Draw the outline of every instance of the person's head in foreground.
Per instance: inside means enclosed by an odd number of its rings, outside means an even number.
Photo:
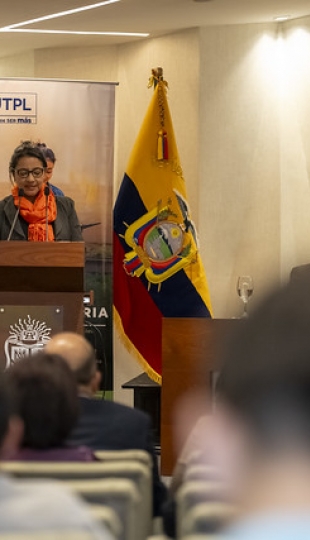
[[[73,389],[76,395],[75,382],[71,372],[61,358],[39,354],[22,360],[4,373],[0,373],[0,461],[15,459],[18,452],[23,433],[23,424],[17,414],[24,416],[26,424],[25,440],[26,444],[34,444],[41,447],[43,441],[47,444],[51,444],[55,441],[61,441],[66,434],[69,421],[62,418],[68,416],[68,410],[64,398],[64,393],[68,392],[68,400],[72,402],[71,418],[75,417],[73,401]],[[69,530],[78,537],[81,532],[91,539],[112,540],[112,535],[90,514],[88,505],[63,484],[54,480],[30,478],[15,478],[7,473],[1,472],[0,477],[0,538],[17,538],[44,537],[47,532],[49,537],[60,538]],[[67,384],[70,376],[72,383]],[[51,440],[51,432],[55,433]],[[59,392],[54,392],[57,386]],[[31,420],[32,426],[28,425]]]
[[[299,538],[298,533],[300,527],[310,536],[310,302],[307,295],[308,285],[301,282],[299,286],[282,288],[268,296],[248,320],[240,321],[237,330],[226,345],[221,357],[217,407],[214,413],[212,432],[210,436],[213,453],[213,460],[220,469],[228,483],[233,497],[238,504],[243,518],[231,536],[255,539],[262,535],[266,525],[267,533],[263,538],[275,538],[278,531],[285,533],[281,538]],[[249,520],[256,516],[257,520],[253,531]],[[295,536],[291,536],[290,522],[293,518]],[[296,530],[295,513],[298,517]]]
[[[21,360],[13,365],[6,373],[7,381],[10,390],[16,399],[19,414],[24,423],[24,434],[22,442],[22,447],[36,449],[49,449],[63,446],[67,437],[77,420],[79,409],[76,384],[73,374],[64,360],[59,356],[42,352]]]
[[[55,335],[49,340],[44,349],[47,353],[61,355],[74,373],[78,387],[80,392],[91,395],[95,394],[99,388],[101,379],[101,374],[97,369],[97,365],[95,351],[90,342],[82,335],[72,332],[62,332]]]

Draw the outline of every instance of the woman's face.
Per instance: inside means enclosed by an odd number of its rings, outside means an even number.
[[[19,159],[17,163],[16,167],[14,171],[14,180],[18,187],[24,189],[24,196],[28,199],[33,202],[37,196],[41,189],[44,182],[46,182],[46,173],[42,163],[38,158],[30,156],[24,156]]]

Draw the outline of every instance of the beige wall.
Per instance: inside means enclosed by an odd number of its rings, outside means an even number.
[[[148,105],[151,91],[146,89],[151,67],[162,66],[169,85],[168,97],[193,216],[199,231],[202,257],[207,273],[215,317],[238,317],[241,312],[241,304],[236,292],[237,275],[250,274],[254,277],[253,306],[273,283],[287,280],[292,266],[310,261],[310,198],[309,179],[310,157],[310,19],[306,18],[281,25],[247,25],[200,28],[127,45],[108,47],[39,50],[30,55],[0,60],[0,77],[21,76],[79,79],[120,82],[116,92],[115,194],[121,181],[133,143]],[[132,403],[131,391],[121,390],[121,384],[140,373],[141,369],[115,336],[115,397],[123,402]]]
[[[252,304],[270,283],[279,278],[280,265],[280,192],[279,119],[277,97],[273,69],[268,64],[268,56],[274,44],[276,29],[275,25],[244,25],[201,29],[200,120],[200,167],[199,230],[202,240],[202,257],[205,262],[213,304],[215,317],[238,316],[241,311],[241,305],[236,293],[236,283],[239,275],[253,275],[255,289]]]

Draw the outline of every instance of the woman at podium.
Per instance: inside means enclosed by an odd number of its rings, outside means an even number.
[[[0,202],[0,240],[39,241],[83,241],[81,227],[76,213],[74,201],[66,196],[56,197],[47,184],[47,177],[46,172],[47,162],[40,148],[30,141],[23,141],[14,151],[9,164],[9,173],[12,184],[12,193]]]

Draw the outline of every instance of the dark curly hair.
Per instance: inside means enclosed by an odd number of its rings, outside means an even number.
[[[47,159],[51,161],[51,162],[55,164],[56,160],[56,158],[55,154],[52,149],[48,147],[45,143],[38,142],[36,144],[41,150],[46,160]]]
[[[27,156],[34,157],[40,160],[45,169],[47,165],[46,159],[41,148],[35,143],[29,140],[24,140],[26,141],[22,141],[20,145],[16,147],[11,157],[9,165],[9,174],[13,174],[18,162],[20,158]]]
[[[41,352],[23,359],[9,368],[6,374],[8,386],[16,400],[18,412],[24,423],[24,436],[21,446],[34,449],[45,449],[63,446],[66,439],[78,418],[79,407],[77,386],[74,375],[68,365],[60,356]]]

